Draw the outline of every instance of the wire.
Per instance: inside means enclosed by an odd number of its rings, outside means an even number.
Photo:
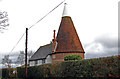
[[[12,49],[9,54],[10,56],[10,53],[14,50],[21,40],[25,34],[24,32],[18,41]]]
[[[34,24],[30,27],[29,26],[28,31],[30,29],[42,20],[48,15],[52,12],[64,2],[66,0],[63,1],[54,8],[44,16]]]
[[[54,8],[44,16],[34,24],[27,29],[29,30],[38,23],[42,20],[48,15],[52,12],[64,2],[66,0],[63,1]],[[19,43],[25,34],[24,32],[23,34],[15,45],[12,49],[9,54],[9,56],[12,51],[13,53],[13,51]]]

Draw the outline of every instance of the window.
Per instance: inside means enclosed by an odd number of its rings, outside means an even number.
[[[41,65],[42,64],[42,60],[38,60],[38,65]]]
[[[39,64],[37,63],[39,62],[35,61],[35,65]]]
[[[30,66],[34,66],[34,61],[30,61]]]
[[[43,59],[42,62],[43,65],[45,63],[45,59]]]

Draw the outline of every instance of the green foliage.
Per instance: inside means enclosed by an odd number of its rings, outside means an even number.
[[[71,60],[82,60],[82,57],[79,55],[68,55],[64,57],[65,62],[66,61]]]
[[[4,68],[3,70],[2,68],[2,78],[10,78],[9,71],[9,69],[8,68]],[[12,74],[13,70],[14,69],[10,69],[10,73]]]
[[[21,67],[17,68],[18,73],[17,71],[17,77],[20,78],[25,78],[25,69],[26,68]],[[32,72],[31,71],[31,73],[32,73]]]
[[[2,69],[2,78],[9,78],[9,70],[7,69]]]
[[[0,69],[0,79],[2,78],[2,69]]]
[[[28,69],[28,79],[37,79],[45,77],[49,77],[50,75],[50,70],[49,65],[39,65],[41,66],[36,66],[28,67],[27,71]],[[25,68],[24,67],[22,68],[18,67],[20,68],[17,68],[18,74],[18,78],[24,78],[25,79]]]
[[[92,73],[90,73],[92,70],[92,66],[88,61],[84,60],[82,62],[80,61],[72,61],[64,62],[60,63],[62,64],[62,70],[63,68],[62,72],[63,70],[62,75],[64,77],[92,77]]]
[[[91,60],[89,60],[93,67],[93,72],[92,72],[95,77],[103,77],[107,75],[107,74],[116,75],[120,75],[118,72],[119,64],[118,62],[120,61],[118,58],[118,57],[113,56],[111,57],[99,58]]]
[[[88,59],[80,61],[67,61],[59,63],[46,64],[38,66],[28,67],[28,79],[40,79],[46,77],[89,77],[87,78],[94,77],[104,77],[109,74],[114,75],[120,75],[119,71],[118,71],[120,64],[120,62],[119,57],[115,56],[111,56],[113,57],[98,58],[94,59]],[[21,78],[25,78],[25,68],[18,68],[18,77]]]

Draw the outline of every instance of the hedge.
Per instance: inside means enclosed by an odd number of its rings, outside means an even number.
[[[51,64],[47,64],[43,65],[37,66],[28,67],[27,71],[28,69],[28,79],[37,79],[47,77],[56,77],[61,75],[58,75],[60,70],[59,71],[60,66],[59,68],[57,67],[61,65],[59,64],[53,64],[55,65]],[[20,67],[16,70],[18,71],[17,75],[18,73],[18,78],[24,78],[25,79],[25,68],[20,68]],[[54,67],[53,68],[53,66],[54,66]]]
[[[47,77],[90,77],[88,78],[93,77],[104,77],[108,75],[108,74],[115,75],[120,75],[119,68],[120,70],[120,59],[119,61],[120,57],[118,56],[114,56],[110,57],[100,58],[91,59],[87,59],[79,61],[67,61],[59,63],[50,64],[46,64],[38,66],[28,67],[28,79],[37,79]],[[21,78],[25,78],[25,68],[18,68],[18,77]]]
[[[1,71],[2,75],[2,78],[10,78],[9,71],[9,69],[8,68],[5,68],[1,69],[2,73]],[[12,76],[13,69],[11,67],[10,72]]]
[[[0,79],[2,78],[2,69],[0,69]]]

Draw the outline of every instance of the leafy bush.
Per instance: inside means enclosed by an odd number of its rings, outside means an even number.
[[[62,77],[92,77],[92,72],[91,74],[92,70],[92,64],[85,60],[81,60],[83,61],[69,61],[60,63],[63,65],[61,65],[62,71],[62,75],[61,73]]]
[[[27,71],[29,71],[27,73],[28,79],[38,79],[42,77],[42,78],[45,77],[49,77],[50,75],[50,71],[49,67],[51,66],[47,65],[39,65],[41,66],[36,66],[28,67]],[[17,67],[18,74],[18,78],[24,78],[25,79],[25,67],[21,67],[23,68],[20,67],[18,69]]]
[[[71,60],[82,60],[82,57],[79,55],[68,55],[64,57],[65,62],[66,61]]]
[[[18,67],[17,70],[17,77],[20,78],[24,78],[25,79],[25,68],[21,67]],[[31,71],[31,73],[32,73],[32,72]]]
[[[2,78],[2,69],[0,69],[0,79]]]
[[[9,72],[11,75],[13,71],[12,67],[10,70],[10,73],[8,68],[4,68],[0,70],[2,70],[2,78],[10,78]]]

